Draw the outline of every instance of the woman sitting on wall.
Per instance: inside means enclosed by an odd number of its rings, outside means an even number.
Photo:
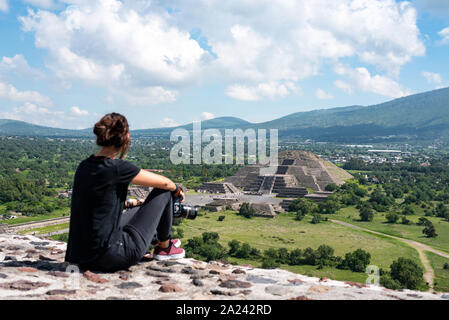
[[[128,123],[125,117],[117,113],[112,113],[104,116],[94,127],[93,131],[97,138],[97,145],[102,148],[96,155],[92,155],[80,163],[75,174],[72,197],[69,236],[65,260],[70,263],[78,264],[81,268],[109,272],[125,269],[137,263],[143,258],[151,244],[155,245],[153,258],[161,260],[182,258],[186,254],[180,247],[180,239],[171,239],[171,231],[173,215],[173,198],[180,197],[184,200],[183,191],[169,179],[163,176],[143,170],[124,160],[131,142]],[[129,183],[154,188],[143,203],[138,207],[124,211],[126,201],[129,207],[137,204],[126,200]]]

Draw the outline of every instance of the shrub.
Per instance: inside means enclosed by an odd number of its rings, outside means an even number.
[[[299,199],[296,199],[289,205],[288,210],[290,212],[301,212],[303,216],[316,210],[316,205],[312,200],[301,198],[297,198]]]
[[[191,257],[200,258],[208,261],[222,259],[227,256],[227,251],[222,245],[218,243],[219,237],[216,232],[206,232],[202,234],[202,237],[195,237],[187,241],[185,248],[187,257]]]
[[[185,248],[187,252],[191,252],[193,254],[198,254],[202,245],[203,245],[203,239],[200,237],[195,237],[193,238],[188,240],[186,245]]]
[[[305,215],[303,212],[299,211],[296,212],[295,220],[299,221],[303,220],[303,219]]]
[[[427,226],[423,229],[422,233],[426,235],[427,239],[428,238],[436,237],[437,235],[436,230],[433,224]]]
[[[280,266],[279,263],[272,259],[264,258],[262,262],[261,268],[262,267],[264,269],[274,269],[279,267]]]
[[[411,223],[410,219],[409,221],[405,216],[402,216],[401,220],[401,224],[408,225],[412,224]]]
[[[411,206],[407,206],[403,209],[402,214],[405,215],[414,215],[415,213],[415,212]]]
[[[219,236],[217,232],[204,232],[202,235],[203,242],[206,243],[217,243],[219,239]]]
[[[399,283],[401,287],[413,290],[417,288],[423,281],[423,271],[421,267],[416,264],[413,260],[402,257],[392,263],[390,267],[391,270],[390,273],[391,278]]]
[[[309,265],[316,265],[318,257],[316,251],[309,247],[305,249],[303,253],[303,263]]]
[[[278,255],[277,261],[282,264],[288,264],[289,260],[289,253],[287,249],[285,248],[279,248],[278,250],[277,257]]]
[[[241,206],[239,210],[238,215],[241,215],[248,219],[252,218],[255,214],[256,213],[254,208],[248,203],[244,202]]]
[[[180,228],[175,228],[172,237],[174,238],[178,238],[182,239],[184,236],[184,230]]]
[[[235,255],[238,251],[240,248],[240,242],[237,240],[233,240],[229,242],[228,243],[228,244],[230,248],[228,252],[230,256],[235,256]]]
[[[349,269],[354,272],[365,272],[367,266],[369,265],[371,257],[370,253],[365,251],[361,249],[358,249],[351,253],[346,253],[344,260],[342,262],[339,267],[342,269]]]
[[[417,225],[421,225],[428,226],[432,225],[432,222],[425,218],[424,217],[420,217],[417,223]]]
[[[366,206],[365,206],[361,208],[360,213],[360,217],[362,221],[372,221],[374,217],[374,213],[372,209]]]
[[[318,212],[324,214],[333,214],[340,209],[340,206],[338,200],[339,199],[334,196],[329,196],[325,202],[320,202],[318,205]]]
[[[235,256],[238,258],[249,258],[250,256],[251,250],[251,246],[249,244],[245,243],[239,248],[240,249],[236,252]]]
[[[333,264],[334,256],[334,249],[331,247],[327,245],[320,245],[316,251],[316,264],[320,265],[321,266],[329,266]]]
[[[264,254],[263,252],[264,257],[272,260],[276,260],[278,258],[278,254],[276,250],[277,249],[271,248],[264,250]]]
[[[302,261],[302,253],[301,249],[294,249],[289,253],[289,257],[288,264],[291,265],[300,265]]]
[[[223,216],[220,216],[218,217],[218,221],[223,221],[225,218],[225,216],[221,215]]]
[[[449,263],[444,263],[443,268],[445,270],[449,270]]]
[[[336,190],[337,189],[337,185],[335,183],[331,183],[327,185],[326,184],[325,191],[329,191],[332,192]]]
[[[399,215],[394,212],[393,212],[386,214],[386,218],[388,222],[389,223],[396,223],[398,221],[399,217]]]
[[[390,289],[395,290],[401,289],[401,286],[399,282],[391,278],[390,275],[385,274],[380,277],[380,285],[381,285],[386,288]]]
[[[259,249],[255,248],[251,248],[250,256],[254,258],[259,258],[261,255],[261,253]]]
[[[204,243],[200,248],[199,254],[207,261],[218,260],[224,258],[226,255],[226,250],[218,243]]]
[[[312,224],[317,224],[321,222],[322,218],[320,214],[313,214],[313,217],[311,221]]]

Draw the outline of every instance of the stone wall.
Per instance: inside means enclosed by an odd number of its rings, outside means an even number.
[[[393,291],[378,286],[309,277],[278,269],[268,270],[254,268],[249,265],[237,266],[219,262],[206,263],[190,259],[160,262],[148,259],[129,269],[113,273],[98,273],[85,270],[77,270],[74,266],[64,263],[65,247],[64,243],[27,236],[0,234],[0,299],[27,299],[50,300],[73,299],[84,300],[165,299],[191,300],[230,299],[242,300],[265,299],[288,299],[307,300],[311,299],[396,300],[412,299],[416,300],[431,299],[449,299],[449,295],[410,291]]]

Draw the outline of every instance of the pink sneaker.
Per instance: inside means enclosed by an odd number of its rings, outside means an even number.
[[[153,258],[157,260],[162,260],[179,259],[184,257],[185,256],[185,252],[182,248],[178,248],[174,245],[172,240],[168,248],[161,248],[157,246],[154,250],[153,254]]]
[[[180,239],[176,238],[175,239],[171,239],[171,241],[174,247],[175,246],[177,248],[179,248],[181,246],[181,242]]]

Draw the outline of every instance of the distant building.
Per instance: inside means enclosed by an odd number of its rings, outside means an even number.
[[[371,149],[369,150],[368,151],[368,152],[373,153],[394,153],[399,154],[403,152],[399,150],[379,150]]]

